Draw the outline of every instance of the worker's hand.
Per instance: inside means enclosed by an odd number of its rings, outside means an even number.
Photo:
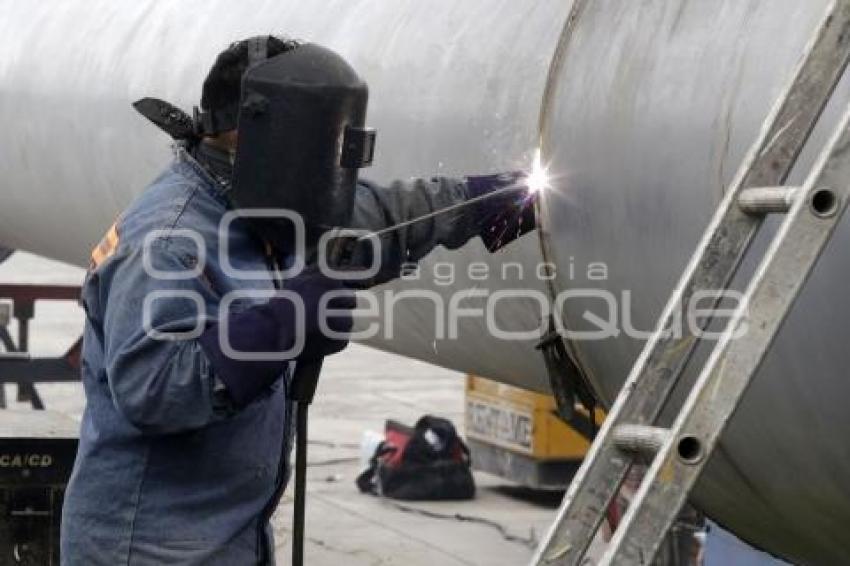
[[[479,227],[479,234],[489,251],[494,252],[536,227],[536,219],[534,203],[535,195],[531,193],[526,183],[526,174],[521,172],[509,172],[504,174],[467,177],[467,191],[469,199],[480,199],[475,207],[476,221]]]
[[[317,271],[309,271],[289,281],[285,286],[286,290],[294,292],[302,298],[305,308],[305,347],[296,360],[316,360],[342,351],[348,344],[348,338],[352,325],[352,319],[350,311],[356,307],[354,292],[346,287],[343,282],[329,278]],[[323,318],[326,322],[323,329],[321,322]]]
[[[241,356],[228,355],[221,332],[223,327],[217,323],[210,326],[198,340],[215,374],[225,386],[228,394],[236,407],[244,407],[262,394],[273,383],[282,376],[289,361],[297,360],[302,361],[314,360],[339,352],[347,346],[348,341],[345,335],[350,331],[352,322],[350,312],[355,306],[353,291],[347,290],[342,282],[332,280],[314,271],[307,271],[287,282],[286,290],[296,293],[303,305],[305,316],[301,325],[292,299],[280,297],[237,313],[223,313],[228,319],[227,345]],[[274,354],[291,351],[300,337],[304,337],[304,348],[286,360]],[[339,335],[331,336],[324,332],[320,321],[328,309],[334,309],[332,317],[326,317],[326,328]],[[323,309],[323,298],[329,293],[334,293],[334,298]],[[242,354],[254,355],[252,359],[246,359]]]

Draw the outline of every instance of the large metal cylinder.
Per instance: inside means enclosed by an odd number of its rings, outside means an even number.
[[[128,103],[143,96],[159,96],[189,107],[197,101],[201,82],[216,53],[230,41],[255,33],[276,32],[315,40],[342,52],[371,84],[371,122],[382,131],[372,177],[379,182],[412,175],[463,174],[525,167],[540,144],[557,182],[543,198],[542,240],[533,234],[493,257],[475,242],[458,252],[439,250],[428,259],[419,280],[395,283],[391,292],[427,288],[447,306],[458,291],[524,289],[550,296],[568,290],[601,289],[615,299],[618,326],[649,330],[719,200],[828,5],[829,0],[645,0],[541,0],[522,4],[508,0],[374,2],[369,0],[227,2],[223,0],[117,3],[104,0],[56,0],[28,5],[4,1],[0,23],[0,119],[5,131],[0,167],[4,174],[0,199],[0,243],[82,265],[104,229],[168,160],[167,140],[134,114]],[[840,250],[850,237],[844,221],[734,418],[695,494],[695,500],[717,520],[754,544],[799,562],[840,564],[850,552],[845,526],[850,524],[850,448],[843,435],[850,430],[850,383],[844,374],[850,360],[842,329],[850,314],[844,279],[850,272],[850,258]],[[432,300],[400,300],[394,309],[394,336],[371,340],[377,347],[542,391],[548,379],[534,340],[512,341],[493,338],[481,316],[460,319],[457,340],[435,338],[440,321]],[[579,361],[603,399],[611,402],[642,344],[621,332],[615,337],[573,343]],[[540,327],[541,310],[533,298],[501,301],[494,317],[504,331]],[[567,301],[563,317],[572,328],[598,330],[591,316],[611,318],[607,305],[590,296]],[[850,98],[843,83],[803,158],[793,181],[801,180],[840,109]],[[559,268],[552,284],[538,276],[540,264],[549,261]]]

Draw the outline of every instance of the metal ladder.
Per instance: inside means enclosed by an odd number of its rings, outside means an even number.
[[[782,187],[850,61],[850,0],[834,0],[810,44],[790,86],[784,92],[715,215],[661,316],[656,332],[646,344],[584,462],[566,494],[556,520],[533,559],[533,564],[580,565],[632,463],[651,461],[641,485],[606,550],[600,564],[633,565],[650,564],[672,524],[679,513],[779,329],[846,208],[850,192],[850,110],[843,117],[803,187]],[[713,295],[727,289],[754,237],[768,213],[787,214],[725,329],[670,428],[656,427],[657,419],[700,340],[701,328],[684,328],[679,334],[670,332],[682,306],[707,293]]]

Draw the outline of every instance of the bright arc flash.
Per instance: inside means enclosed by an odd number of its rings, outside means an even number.
[[[541,151],[539,147],[535,152],[532,169],[526,180],[530,193],[535,194],[551,188],[551,180],[547,168],[543,166]]]

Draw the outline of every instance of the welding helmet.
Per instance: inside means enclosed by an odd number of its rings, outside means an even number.
[[[347,62],[335,52],[315,44],[300,44],[274,57],[265,57],[260,46],[252,64],[243,76],[237,122],[238,136],[230,198],[235,208],[242,210],[285,210],[300,216],[307,230],[308,242],[314,242],[329,229],[350,226],[359,169],[371,164],[374,153],[375,131],[365,128],[369,88]],[[261,224],[264,235],[274,240],[277,229],[287,231],[278,221],[266,219]]]

